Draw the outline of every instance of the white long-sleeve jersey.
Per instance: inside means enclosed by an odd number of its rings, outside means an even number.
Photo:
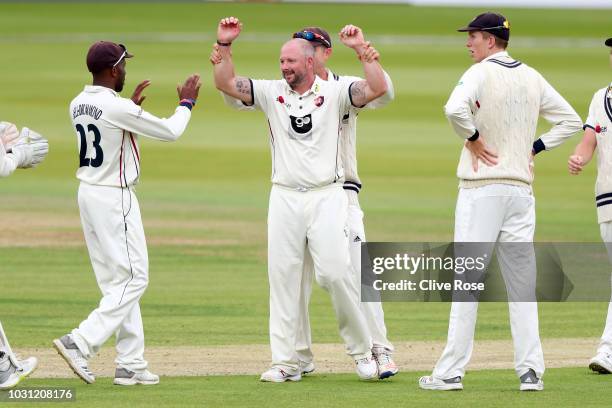
[[[464,140],[478,133],[483,136],[486,144],[498,153],[498,164],[494,166],[479,165],[477,173],[473,170],[470,151],[463,147],[457,172],[461,187],[473,187],[495,183],[529,185],[533,181],[529,166],[532,148],[537,152],[552,149],[581,129],[582,123],[578,115],[565,99],[535,70],[512,58],[505,52],[500,52],[485,58],[482,62],[475,64],[467,70],[453,91],[445,107],[445,113],[457,134]],[[537,122],[540,115],[554,126],[546,133],[535,141]]]
[[[78,179],[89,184],[122,187],[132,186],[138,182],[140,171],[140,153],[138,145],[138,135],[164,141],[175,141],[182,135],[191,117],[190,108],[183,106],[178,106],[170,118],[159,118],[145,111],[131,100],[122,97],[114,91],[105,87],[88,85],[70,104],[70,115],[78,141],[79,165],[76,175]]]

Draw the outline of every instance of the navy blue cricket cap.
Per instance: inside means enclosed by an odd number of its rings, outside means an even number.
[[[609,47],[612,47],[612,38],[608,38],[605,42],[605,45]]]
[[[501,14],[490,12],[480,14],[476,17],[465,27],[458,29],[459,32],[480,31],[485,31],[503,40],[508,41],[510,36],[510,25],[508,20]]]
[[[128,53],[126,47],[122,44],[118,44],[108,41],[98,41],[91,45],[88,52],[86,60],[88,70],[92,73],[96,73],[110,67],[114,67],[120,63],[124,59],[133,57],[133,54]]]

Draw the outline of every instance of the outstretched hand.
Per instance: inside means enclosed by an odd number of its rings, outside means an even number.
[[[131,99],[135,104],[140,106],[142,103],[146,98],[146,96],[142,95],[142,91],[143,92],[145,88],[149,86],[151,82],[150,80],[145,80],[138,84],[133,93],[131,97]]]
[[[369,41],[368,40],[365,44],[365,49],[362,54],[357,57],[362,61],[369,63],[371,63],[379,59],[380,55],[378,51],[373,47]]]
[[[366,46],[366,42],[362,31],[359,27],[352,25],[347,25],[343,27],[339,34],[340,40],[346,46],[355,50],[360,54]]]
[[[242,23],[237,18],[233,17],[228,17],[220,20],[217,31],[217,41],[224,43],[230,43],[234,41],[239,35],[241,31],[242,27]]]
[[[212,65],[216,65],[220,63],[221,63],[222,59],[223,59],[219,50],[219,45],[216,43],[214,43],[213,46],[209,59]]]
[[[180,100],[186,99],[190,99],[197,100],[199,92],[200,86],[201,88],[200,75],[198,74],[191,74],[185,81],[182,85],[177,85],[177,92]]]

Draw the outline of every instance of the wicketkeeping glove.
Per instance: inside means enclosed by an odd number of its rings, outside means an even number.
[[[5,148],[6,152],[11,151],[12,147],[16,144],[19,137],[19,132],[15,124],[8,122],[0,122],[0,139]]]
[[[39,134],[24,126],[21,131],[16,145],[12,149],[13,153],[18,157],[18,168],[26,168],[35,167],[44,160],[49,150],[48,141]]]

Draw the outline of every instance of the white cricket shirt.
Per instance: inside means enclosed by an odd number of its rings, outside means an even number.
[[[122,187],[132,186],[138,182],[140,171],[140,152],[138,146],[138,135],[165,141],[176,141],[185,130],[191,116],[189,108],[179,105],[170,119],[159,118],[145,111],[131,100],[122,97],[110,88],[88,85],[70,104],[70,115],[78,143],[79,165],[76,175],[78,179],[89,184]]]
[[[270,143],[272,158],[272,183],[295,189],[309,189],[325,186],[338,181],[343,181],[344,173],[339,150],[341,125],[343,115],[351,104],[349,92],[350,82],[326,81],[316,77],[313,86],[302,95],[292,90],[285,80],[252,80],[253,106],[266,114],[270,132]]]
[[[585,129],[590,128],[596,132],[597,150],[597,177],[595,186],[598,221],[600,223],[612,221],[612,114],[612,85],[597,91],[594,95],[589,108],[589,113],[584,125]]]
[[[340,154],[342,163],[344,170],[344,189],[354,191],[359,194],[362,185],[357,171],[356,138],[357,117],[361,109],[350,104],[348,108],[342,115],[340,139]],[[387,85],[387,92],[383,95],[367,104],[365,108],[372,109],[376,109],[384,106],[394,99],[394,93],[393,84],[388,74],[384,72]],[[362,78],[351,76],[339,76],[335,74],[330,70],[326,69],[328,76],[327,81],[345,82],[344,86],[350,86],[351,83],[364,80]],[[235,109],[242,110],[250,110],[255,109],[251,106],[244,105],[239,99],[234,98],[222,93],[223,98],[227,105]]]

